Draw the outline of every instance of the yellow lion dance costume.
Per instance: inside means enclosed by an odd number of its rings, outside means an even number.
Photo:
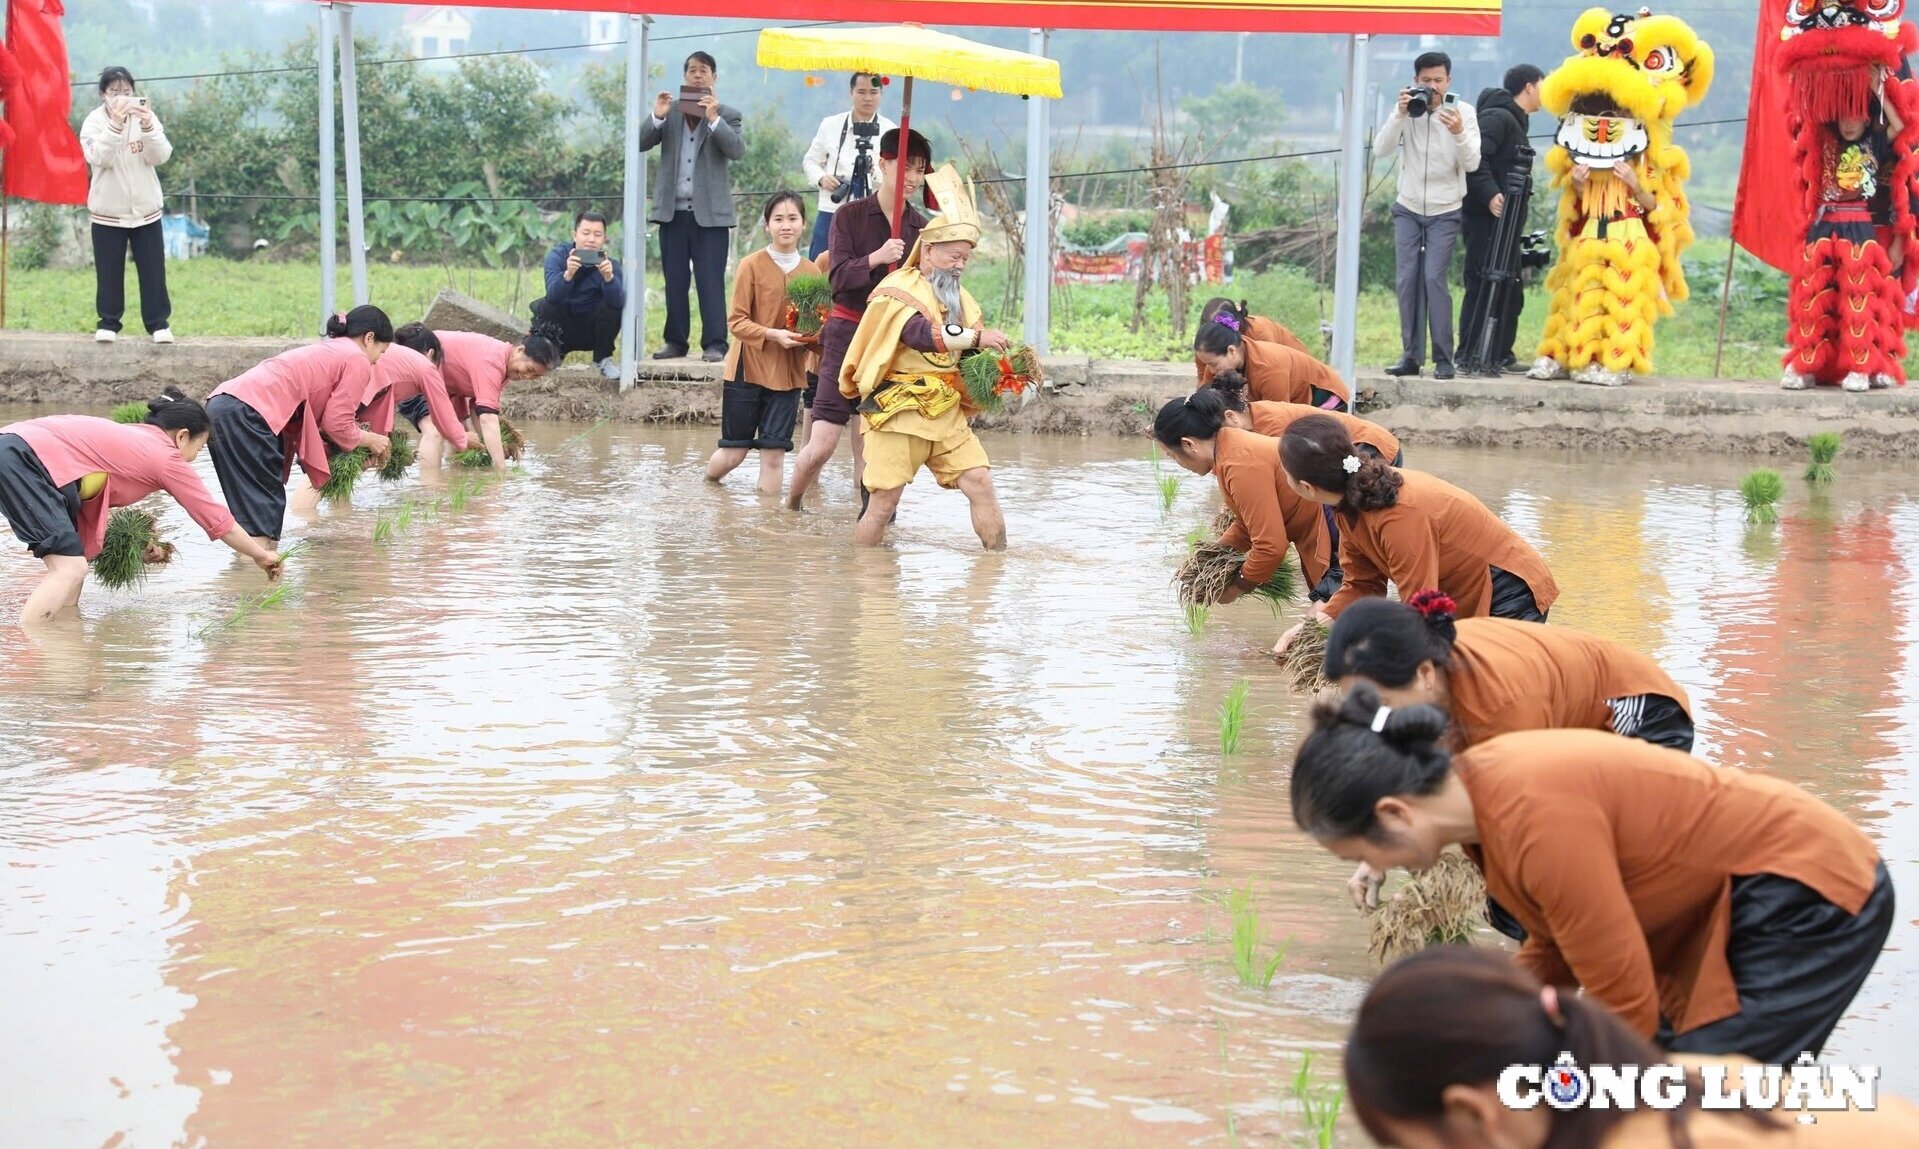
[[[1688,295],[1680,255],[1694,241],[1683,184],[1691,172],[1686,152],[1671,143],[1673,120],[1705,97],[1713,72],[1713,51],[1681,20],[1642,8],[1628,16],[1593,7],[1578,18],[1570,36],[1577,51],[1542,83],[1541,102],[1562,121],[1546,163],[1559,198],[1557,229],[1558,260],[1546,279],[1551,306],[1531,377],[1617,386],[1651,370],[1654,323]]]

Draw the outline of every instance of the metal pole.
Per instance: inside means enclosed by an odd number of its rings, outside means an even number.
[[[1362,34],[1350,38],[1342,152],[1338,181],[1334,330],[1332,345],[1332,367],[1357,391],[1354,377],[1356,332],[1360,269],[1360,240],[1367,173],[1364,105],[1361,99],[1366,90],[1370,36]]]
[[[337,209],[335,183],[334,54],[333,4],[320,4],[318,112],[319,118],[319,248],[321,275],[321,308],[324,321],[336,313],[337,307],[335,214]]]
[[[1729,249],[1722,282],[1722,297],[1719,311],[1717,336],[1713,372],[1713,378],[1720,378],[1722,364],[1734,261],[1739,244],[1731,239],[1729,234]]]
[[[639,145],[642,115],[650,116],[643,98],[647,72],[646,64],[648,31],[651,21],[649,16],[630,14],[628,26],[623,232],[623,257],[626,299],[622,322],[620,391],[624,392],[636,385],[638,364],[645,331],[646,272],[645,267],[647,221],[642,205],[647,160]]]
[[[352,27],[353,4],[341,3],[336,5],[338,16],[339,58],[342,111],[345,135],[345,164],[350,266],[353,295],[356,305],[366,304],[370,298],[368,290],[357,93],[357,75]]]
[[[1038,354],[1047,354],[1050,325],[1051,256],[1050,107],[1046,97],[1034,96],[1028,98],[1024,244],[1025,280],[1025,343]],[[1030,53],[1044,57],[1048,51],[1049,33],[1041,28],[1030,30]]]
[[[1249,33],[1241,32],[1237,37],[1235,70],[1234,77],[1235,85],[1243,84],[1243,70],[1245,47]]]

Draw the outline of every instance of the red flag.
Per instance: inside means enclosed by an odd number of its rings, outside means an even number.
[[[17,137],[4,154],[4,183],[0,190],[6,195],[53,204],[85,205],[88,196],[89,173],[79,141],[70,124],[71,96],[67,51],[59,18],[64,14],[59,0],[8,0],[6,28],[9,46],[17,60],[19,75],[6,99],[5,120]]]
[[[1774,63],[1783,42],[1779,32],[1785,25],[1788,0],[1761,0],[1739,188],[1736,193],[1732,234],[1738,244],[1768,264],[1789,275],[1796,274],[1802,261],[1806,223],[1796,182],[1790,171],[1793,149],[1785,112],[1791,78]]]

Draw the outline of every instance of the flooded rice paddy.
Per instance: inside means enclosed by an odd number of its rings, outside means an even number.
[[[1345,867],[1291,830],[1284,784],[1303,714],[1264,653],[1285,623],[1251,601],[1222,609],[1190,635],[1167,585],[1189,529],[1217,506],[1211,482],[1187,477],[1166,515],[1140,441],[989,439],[1013,549],[980,555],[961,498],[921,481],[906,494],[892,550],[852,552],[850,472],[837,461],[815,514],[791,517],[754,494],[751,462],[722,490],[701,481],[712,430],[534,425],[524,473],[489,480],[458,508],[444,486],[365,484],[351,508],[290,517],[289,536],[316,544],[290,565],[284,602],[207,633],[264,583],[166,505],[181,557],[137,592],[86,594],[82,624],[35,639],[0,635],[0,1147],[27,1149],[170,1146],[1289,1145],[1301,1129],[1290,1084],[1305,1052],[1330,1081],[1343,1029],[1370,973],[1364,921],[1344,902]],[[1545,551],[1564,591],[1554,618],[1652,651],[1694,695],[1704,755],[1802,782],[1866,826],[1888,856],[1905,900],[1919,899],[1919,688],[1919,466],[1846,460],[1831,493],[1813,497],[1792,471],[1780,526],[1750,534],[1734,487],[1751,459],[1457,452],[1410,445],[1408,462],[1469,487]],[[1918,1095],[1919,975],[1910,910],[1827,1056],[1882,1065],[1890,1088]],[[1247,989],[1233,972],[1224,895],[1249,887],[1262,935],[1287,953],[1270,988]],[[1241,752],[1222,759],[1216,711],[1239,678],[1252,683]],[[0,565],[0,612],[11,620],[40,566],[11,552]]]

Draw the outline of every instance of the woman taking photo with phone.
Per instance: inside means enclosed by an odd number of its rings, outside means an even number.
[[[92,172],[88,199],[96,277],[97,342],[113,342],[121,331],[125,302],[125,265],[130,250],[137,272],[144,326],[156,343],[172,343],[162,227],[162,190],[155,170],[172,156],[172,146],[158,117],[136,91],[134,78],[125,67],[113,66],[102,71],[98,84],[103,103],[87,115],[81,130],[82,147]]]

